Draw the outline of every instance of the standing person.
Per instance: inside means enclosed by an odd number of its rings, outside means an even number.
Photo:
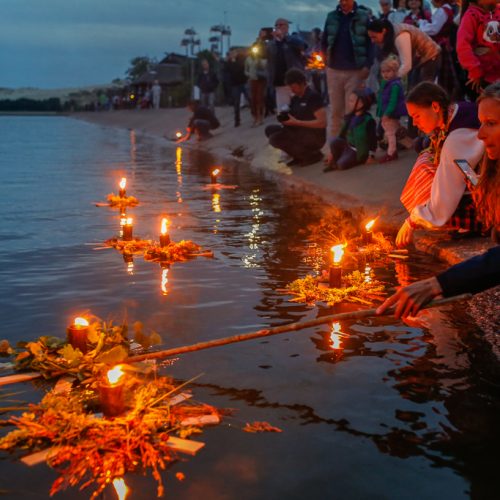
[[[326,166],[322,172],[329,172],[335,170],[345,170],[366,163],[370,155],[373,156],[377,146],[376,129],[375,121],[369,111],[375,100],[375,96],[369,88],[356,89],[352,94],[350,94],[348,101],[348,114],[345,116],[343,125],[338,136],[333,138],[330,143],[330,152],[325,162]]]
[[[245,61],[244,56],[241,55],[237,49],[231,49],[226,65],[226,69],[228,73],[231,87],[231,91],[234,113],[234,126],[239,127],[241,122],[240,117],[241,96],[244,95],[247,100],[249,101],[247,86],[247,77],[245,73]]]
[[[369,11],[352,0],[340,0],[337,8],[328,14],[325,23],[322,40],[323,52],[327,58],[327,81],[331,110],[331,135],[338,135],[349,97],[355,89],[359,87],[369,75],[369,70],[373,60],[372,48],[367,29],[370,17]]]
[[[388,147],[386,155],[379,162],[384,163],[398,159],[396,133],[400,126],[400,117],[407,115],[405,103],[404,92],[401,80],[398,76],[399,62],[395,56],[390,56],[381,63],[380,67],[382,79],[377,101],[377,117],[379,117],[388,142]]]
[[[418,27],[420,20],[424,20],[431,21],[431,14],[423,8],[423,4],[422,0],[407,0],[407,7],[409,11],[403,21],[404,23],[412,25]]]
[[[395,10],[391,20],[390,21],[397,24],[400,23],[404,22],[405,17],[407,16],[408,12],[406,4],[406,0],[394,0],[393,5]]]
[[[391,0],[381,0],[379,1],[380,9],[380,13],[378,17],[379,20],[387,20],[391,22],[393,22],[394,9],[392,8],[392,4]]]
[[[152,95],[153,107],[157,111],[160,107],[161,87],[158,80],[154,80],[154,83],[151,90]]]
[[[282,125],[271,125],[265,128],[265,133],[271,145],[291,156],[292,160],[287,163],[288,166],[308,166],[321,160],[323,156],[321,149],[326,141],[326,127],[327,123],[326,112],[321,96],[307,85],[307,80],[303,71],[292,67],[285,75],[285,81],[293,95],[290,104],[290,109],[288,113],[279,113],[278,118]]]
[[[418,128],[424,133],[430,136],[431,145],[429,150],[421,153],[402,192],[401,200],[409,212],[409,216],[399,230],[396,240],[398,246],[407,246],[412,240],[414,230],[418,227],[433,228],[446,227],[474,235],[482,228],[477,220],[471,196],[466,190],[466,184],[463,174],[454,162],[455,158],[466,160],[472,168],[476,167],[484,152],[484,144],[478,139],[477,134],[480,124],[477,118],[477,106],[473,103],[464,102],[452,104],[445,90],[432,82],[420,82],[408,95],[406,99],[408,113]],[[430,155],[428,164],[418,162],[425,155]],[[424,172],[430,172],[427,178]],[[418,175],[422,170],[425,175]]]
[[[215,108],[215,91],[219,83],[217,76],[214,71],[210,68],[210,64],[206,58],[201,61],[201,70],[196,79],[196,84],[200,90],[200,104],[209,108],[213,113]]]
[[[273,34],[273,39],[267,45],[267,52],[268,84],[274,87],[276,102],[276,109],[280,111],[289,105],[291,97],[290,91],[285,82],[285,75],[288,70],[292,68],[304,69],[305,62],[303,54],[308,45],[298,36],[289,34],[289,21],[283,18],[278,18],[275,23]]]
[[[462,4],[462,15],[457,37],[457,52],[460,65],[467,71],[468,77],[467,83],[477,95],[483,87],[500,79],[500,3],[496,0],[470,0]]]
[[[265,95],[267,80],[267,70],[266,65],[267,61],[262,56],[262,48],[257,41],[251,48],[250,52],[245,61],[245,74],[248,78],[250,85],[250,96],[251,112],[254,120],[252,126],[257,126],[262,124],[265,104]]]

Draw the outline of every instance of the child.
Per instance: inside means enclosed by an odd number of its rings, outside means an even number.
[[[481,88],[500,79],[500,4],[495,0],[470,0],[463,4],[462,16],[457,36],[457,53],[460,64],[468,73],[468,83],[476,93],[480,92]]]
[[[391,56],[383,60],[380,67],[382,79],[377,101],[377,115],[381,120],[381,125],[385,133],[388,144],[387,154],[379,162],[384,163],[398,159],[396,133],[400,126],[400,117],[407,114],[406,109],[403,89],[401,79],[397,76],[400,64],[396,57]]]
[[[369,88],[355,90],[349,97],[348,104],[349,113],[345,117],[339,136],[333,138],[330,144],[330,152],[326,161],[327,165],[323,171],[327,172],[335,170],[345,170],[361,164],[365,163],[371,153],[375,151],[377,146],[375,121],[372,116],[368,111],[376,99],[373,93]]]

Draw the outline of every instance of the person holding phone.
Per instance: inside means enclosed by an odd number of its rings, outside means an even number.
[[[500,284],[500,215],[498,208],[500,203],[500,81],[487,87],[480,96],[478,112],[481,125],[478,132],[478,138],[484,143],[485,153],[480,169],[479,185],[473,190],[473,195],[480,218],[487,228],[491,228],[491,238],[497,245],[480,255],[467,260],[452,267],[437,276],[415,282],[407,286],[401,288],[384,302],[377,310],[377,314],[381,314],[394,304],[396,317],[405,317],[409,315],[415,315],[421,307],[438,295],[451,296],[463,293],[477,293]]]

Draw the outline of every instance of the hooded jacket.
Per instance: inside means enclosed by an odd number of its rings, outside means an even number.
[[[497,3],[495,10],[491,12],[486,11],[475,4],[471,4],[465,13],[461,21],[457,36],[457,52],[459,61],[461,65],[468,73],[469,78],[476,79],[484,79],[487,83],[492,83],[500,79],[500,4]]]

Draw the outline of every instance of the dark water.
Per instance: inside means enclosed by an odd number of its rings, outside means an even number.
[[[70,319],[86,309],[103,318],[138,320],[161,333],[166,346],[176,346],[316,317],[332,310],[291,303],[275,290],[312,271],[314,264],[306,258],[307,236],[304,227],[320,219],[322,208],[317,201],[284,191],[242,165],[224,169],[223,182],[239,186],[237,190],[204,191],[212,161],[206,154],[185,150],[176,165],[176,149],[128,131],[112,130],[63,118],[4,118],[0,118],[0,239],[0,337],[13,341],[51,334],[62,336]],[[177,464],[165,475],[167,499],[429,499],[494,498],[498,493],[499,407],[497,366],[492,362],[477,330],[459,306],[426,314],[427,328],[409,327],[390,318],[342,324],[342,346],[334,351],[329,343],[329,325],[260,341],[254,341],[186,355],[167,371],[182,380],[204,373],[193,388],[198,399],[217,406],[235,408],[235,415],[201,436],[207,447],[195,457]],[[172,220],[171,238],[192,240],[215,252],[215,260],[200,258],[171,266],[167,277],[159,266],[136,257],[132,269],[115,250],[94,250],[98,243],[118,233],[119,213],[92,205],[117,189],[116,181],[126,174],[130,192],[141,200],[141,206],[132,210],[136,236],[156,238],[162,214]],[[54,473],[42,465],[29,469],[5,457],[1,461],[0,487],[6,498],[47,498]],[[408,264],[394,263],[374,265],[375,276],[393,287],[404,275],[413,281],[441,268],[420,256]],[[132,474],[126,478],[135,498],[155,498],[154,481]],[[264,420],[283,429],[281,434],[248,434],[241,431],[245,423]],[[27,386],[15,386],[28,400],[40,397]],[[86,498],[75,491],[67,491],[58,498]],[[173,475],[179,470],[187,476],[181,484]],[[115,498],[110,490],[104,497]]]

